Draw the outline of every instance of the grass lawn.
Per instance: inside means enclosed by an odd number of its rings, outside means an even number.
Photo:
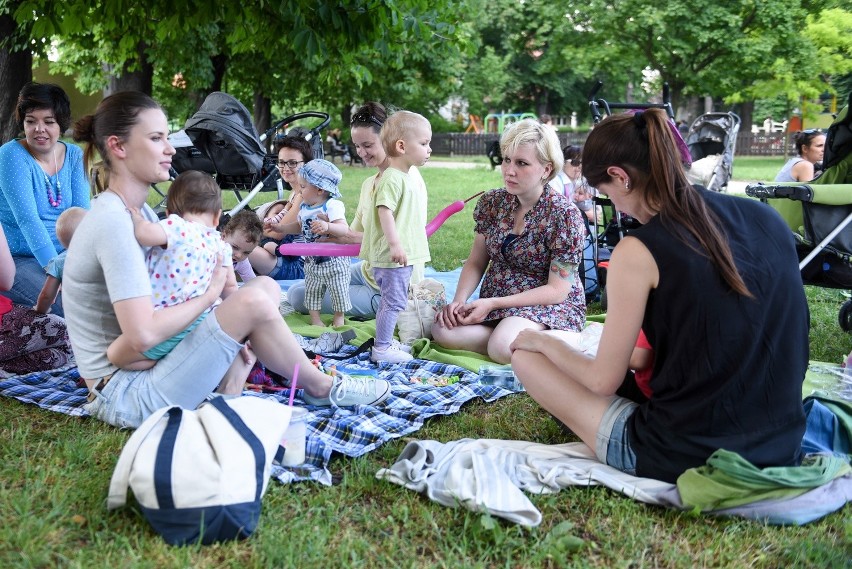
[[[341,482],[330,488],[315,484],[269,485],[258,531],[249,541],[205,547],[176,548],[165,545],[134,508],[107,513],[104,500],[114,465],[129,434],[94,420],[67,417],[0,397],[0,520],[0,567],[173,568],[370,567],[850,567],[852,556],[852,519],[849,507],[805,527],[772,527],[737,519],[717,519],[645,506],[606,489],[575,487],[555,495],[531,497],[545,519],[539,528],[526,529],[468,511],[440,506],[413,492],[375,479],[375,471],[394,462],[407,441],[394,441],[359,459],[335,457],[329,466]],[[570,441],[526,394],[517,394],[490,404],[471,402],[459,414],[430,420],[415,438],[448,441],[463,438],[503,438],[555,443]],[[837,324],[837,310],[846,297],[843,292],[807,287],[812,323],[811,358],[838,363],[852,344]],[[502,185],[500,175],[485,165],[473,170],[427,167],[422,170],[430,192],[429,218],[450,202]],[[467,257],[472,237],[472,204],[450,219],[430,241],[435,268],[454,269]],[[737,159],[735,179],[771,180],[783,160]],[[352,213],[360,184],[372,169],[344,167],[343,197]],[[269,193],[254,202],[269,201]]]

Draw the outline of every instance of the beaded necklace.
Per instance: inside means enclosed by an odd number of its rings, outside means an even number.
[[[46,184],[47,196],[49,202],[52,207],[56,208],[60,206],[62,202],[61,187],[61,183],[59,177],[58,160],[57,162],[56,151],[55,147],[53,152],[54,158],[54,163],[56,171],[56,193],[55,198],[53,192],[53,185],[47,174],[43,171]]]

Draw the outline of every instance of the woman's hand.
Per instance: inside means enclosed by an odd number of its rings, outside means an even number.
[[[444,306],[436,315],[436,322],[445,328],[452,329],[453,327],[462,325],[460,318],[460,311],[464,304],[463,302],[454,301]]]
[[[250,341],[247,340],[244,345],[241,349],[238,357],[242,357],[244,363],[249,367],[253,366],[257,360],[257,357],[255,353],[252,348]]]
[[[544,332],[528,328],[520,331],[515,339],[510,345],[510,349],[513,353],[516,350],[522,350],[532,352],[540,352],[541,348],[542,342],[547,336]]]
[[[217,256],[217,262],[212,274],[209,286],[204,295],[207,295],[211,305],[220,297],[225,286],[230,273],[233,274],[233,268],[225,264],[223,255],[220,252]]]
[[[487,318],[488,314],[494,310],[494,300],[490,298],[480,298],[464,305],[458,310],[461,315],[459,320],[462,325],[478,324],[482,322]]]

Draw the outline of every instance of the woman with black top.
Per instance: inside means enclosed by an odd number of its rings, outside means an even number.
[[[791,232],[776,212],[757,201],[697,189],[688,183],[667,117],[660,109],[608,117],[595,127],[584,146],[583,165],[588,182],[610,197],[618,209],[638,219],[643,225],[621,240],[612,253],[607,279],[609,309],[596,357],[589,357],[538,331],[522,330],[513,344],[512,366],[531,396],[594,450],[601,461],[628,473],[673,482],[687,469],[703,465],[712,453],[721,448],[738,453],[757,467],[798,465],[805,424],[801,388],[808,360],[808,311]],[[645,332],[655,355],[650,381],[651,399],[640,404],[615,395],[624,380],[640,328]]]

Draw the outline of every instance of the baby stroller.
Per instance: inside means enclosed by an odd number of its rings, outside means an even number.
[[[852,180],[852,93],[848,105],[842,110],[829,128],[826,138],[823,174],[809,183],[755,184],[746,186],[747,195],[758,198],[769,204],[780,213],[792,230],[796,239],[802,277],[805,284],[829,288],[852,289]],[[852,301],[847,300],[841,308],[839,318],[841,327],[848,332],[852,330]]]
[[[612,251],[619,241],[632,230],[638,228],[641,224],[634,218],[616,210],[611,200],[603,196],[595,196],[594,201],[596,207],[601,206],[604,213],[603,218],[595,221],[595,265],[597,269],[597,281],[600,292],[601,309],[606,310],[607,306],[606,285],[606,272]],[[662,103],[614,103],[596,97],[602,86],[602,82],[598,81],[589,96],[589,106],[595,125],[606,116],[612,115],[612,109],[635,110],[643,110],[655,108],[664,110],[670,119],[674,122],[674,113],[668,83],[663,84]]]
[[[233,191],[239,203],[224,216],[222,223],[242,209],[261,191],[277,191],[280,200],[283,196],[284,184],[278,171],[274,149],[275,141],[286,134],[301,136],[311,142],[315,157],[323,158],[322,140],[318,133],[331,122],[327,113],[309,112],[295,114],[277,122],[260,137],[257,133],[250,113],[243,104],[229,94],[215,91],[207,97],[199,110],[187,121],[183,130],[170,136],[170,140],[177,150],[172,162],[175,175],[192,169],[204,171],[214,176],[222,190]],[[311,128],[297,127],[286,130],[292,123],[307,118],[319,118],[321,123]],[[157,210],[164,209],[165,195],[158,191],[163,199]],[[249,192],[244,198],[241,192]]]
[[[723,192],[732,174],[733,162],[737,137],[741,122],[739,116],[731,112],[724,113],[706,113],[693,120],[685,141],[693,160],[691,168],[686,175],[693,184],[700,184],[712,191]]]

